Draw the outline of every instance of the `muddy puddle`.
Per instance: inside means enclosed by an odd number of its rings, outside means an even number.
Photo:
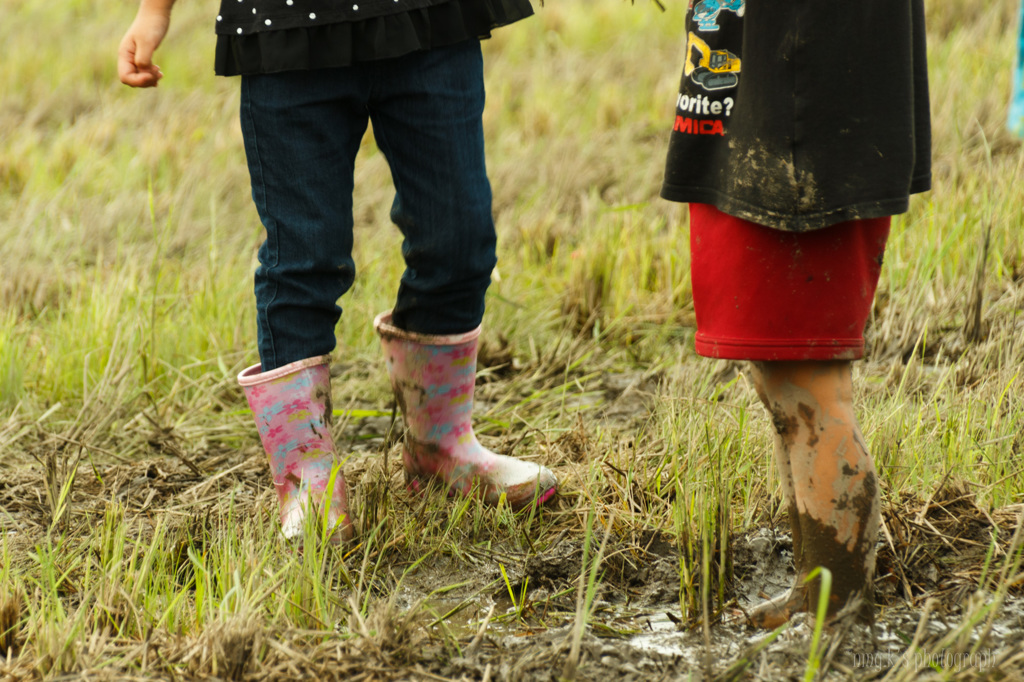
[[[746,626],[744,610],[787,589],[793,580],[789,535],[762,528],[736,538],[733,547],[735,577],[725,594],[726,602],[706,632],[698,613],[686,618],[679,604],[679,562],[667,545],[648,555],[643,571],[630,575],[610,565],[596,596],[581,643],[580,679],[664,680],[687,679],[803,679],[814,643],[814,619],[801,613],[775,634]],[[580,570],[579,546],[566,542],[520,566],[479,565],[470,573],[447,561],[421,567],[401,581],[395,603],[401,609],[417,610],[420,623],[434,632],[439,640],[462,642],[461,650],[452,651],[442,674],[456,678],[522,680],[559,678],[570,652],[576,617],[576,591],[572,582]],[[879,679],[892,672],[913,680],[925,675],[999,676],[1021,670],[1021,646],[1024,639],[1024,599],[1012,594],[996,605],[996,595],[973,592],[961,604],[940,604],[937,600],[897,601],[884,596],[879,600],[874,625],[848,623],[824,632],[816,650],[826,679]]]

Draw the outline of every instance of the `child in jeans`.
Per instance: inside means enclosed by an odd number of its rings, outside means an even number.
[[[490,187],[485,168],[482,123],[484,92],[480,36],[533,13],[528,0],[222,0],[216,22],[216,74],[241,77],[241,123],[254,200],[266,232],[255,280],[260,363],[239,374],[273,472],[285,537],[296,537],[310,508],[325,508],[335,541],[353,534],[339,458],[329,430],[331,414],[329,359],[341,310],[337,302],[354,281],[352,196],[354,161],[368,123],[391,168],[396,193],[390,217],[404,234],[405,268],[394,309],[376,318],[393,386],[407,426],[403,458],[411,486],[435,479],[457,493],[480,492],[490,504],[504,497],[513,508],[542,503],[555,494],[556,480],[548,469],[494,453],[480,446],[471,427],[477,344],[487,288],[496,259]],[[155,87],[163,75],[151,57],[167,32],[173,0],[144,0],[120,45],[118,63],[121,82],[134,87]]]
[[[852,361],[863,356],[863,333],[880,272],[892,214],[905,212],[909,195],[930,187],[930,128],[922,0],[866,0],[830,4],[819,0],[691,1],[687,20],[686,57],[661,196],[690,204],[692,289],[697,322],[696,351],[707,357],[752,361],[752,379],[776,431],[774,452],[792,529],[796,579],[790,592],[748,614],[752,624],[772,628],[787,620],[792,613],[816,608],[820,582],[806,583],[808,574],[820,565],[833,573],[828,613],[835,615],[847,606],[869,616],[879,514],[878,478],[853,409]]]

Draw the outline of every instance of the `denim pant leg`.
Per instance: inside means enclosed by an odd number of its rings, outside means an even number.
[[[259,352],[264,371],[303,359],[331,352],[335,346],[335,327],[342,312],[336,301],[352,286],[356,270],[352,256],[352,200],[354,160],[368,121],[365,99],[369,84],[363,73],[351,68],[242,77],[241,124],[252,185],[252,195],[266,232],[266,240],[259,250],[259,264],[255,276]]]
[[[390,166],[396,190],[391,217],[404,235],[402,250],[406,265],[398,292],[393,319],[396,326],[409,331],[432,334],[450,334],[468,331],[480,325],[484,310],[484,298],[496,260],[496,235],[491,210],[491,191],[485,168],[482,116],[484,105],[483,65],[479,41],[473,40],[374,64],[375,77],[369,106],[375,137]]]

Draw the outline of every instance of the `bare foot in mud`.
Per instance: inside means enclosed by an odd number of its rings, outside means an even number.
[[[794,587],[774,599],[760,604],[746,614],[748,624],[753,627],[772,630],[788,622],[795,613],[806,611],[809,595],[806,586]]]
[[[773,630],[785,624],[797,613],[810,612],[810,592],[806,587],[794,588],[773,600],[762,603],[746,613],[746,623],[752,627]],[[870,600],[864,600],[859,592],[850,596],[850,600],[842,608],[836,609],[830,604],[826,618],[825,628],[831,627],[849,618],[856,622],[869,624],[874,622],[874,611]],[[832,603],[839,603],[837,599]]]

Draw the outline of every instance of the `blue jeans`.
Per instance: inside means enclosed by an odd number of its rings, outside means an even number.
[[[479,325],[484,312],[484,297],[496,259],[490,185],[486,174],[481,117],[485,100],[480,42],[472,40],[449,47],[341,68],[242,77],[241,123],[254,200],[266,232],[255,277],[259,352],[264,371],[334,350],[334,330],[342,312],[337,300],[353,285],[353,172],[356,155],[369,120],[377,143],[389,163],[396,191],[390,217],[404,235],[402,253],[406,264],[394,308],[394,325],[409,331],[432,334],[464,333]]]

